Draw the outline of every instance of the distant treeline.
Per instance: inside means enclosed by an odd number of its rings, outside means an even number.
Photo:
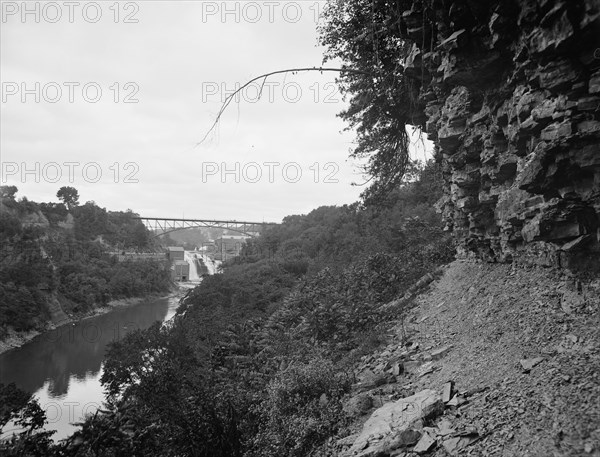
[[[111,299],[139,296],[167,291],[170,286],[168,264],[157,262],[119,262],[111,253],[119,249],[147,251],[155,248],[150,234],[140,221],[132,218],[137,215],[132,212],[112,212],[98,206],[92,201],[79,206],[71,201],[70,210],[62,203],[36,203],[23,198],[16,200],[14,193],[2,192],[0,203],[0,313],[0,338],[5,336],[9,328],[19,331],[43,329],[49,318],[48,300],[59,299],[64,310],[71,313],[84,312],[107,303]]]

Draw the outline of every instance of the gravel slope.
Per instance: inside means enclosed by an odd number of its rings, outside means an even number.
[[[426,292],[417,297],[404,325],[408,338],[419,345],[416,354],[409,357],[419,365],[431,360],[431,352],[446,345],[452,346],[441,358],[433,361],[433,372],[421,376],[414,372],[396,377],[396,381],[370,391],[376,408],[387,401],[429,388],[441,391],[446,381],[454,381],[457,391],[470,393],[464,405],[446,408],[443,418],[449,421],[455,430],[476,430],[479,440],[451,454],[442,447],[445,438],[439,438],[436,447],[425,455],[436,456],[459,455],[484,456],[600,456],[600,280],[582,283],[562,271],[539,268],[518,268],[508,265],[456,261],[444,268],[443,276],[431,284]],[[368,357],[357,369],[357,377],[367,371],[375,374],[395,362],[402,348],[400,326],[396,326],[387,347]],[[543,358],[526,373],[520,360]],[[389,454],[400,456],[416,455],[409,447]],[[366,414],[355,423],[355,432],[370,415]]]

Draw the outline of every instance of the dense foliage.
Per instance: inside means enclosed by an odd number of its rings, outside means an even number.
[[[46,420],[45,413],[37,401],[28,394],[17,388],[13,383],[6,385],[0,383],[0,429],[10,423],[21,431],[8,440],[0,443],[0,450],[5,457],[37,456],[49,455],[54,452],[51,436],[54,432],[49,432],[42,430]]]
[[[369,158],[365,171],[371,181],[370,185],[361,196],[368,203],[378,202],[399,185],[410,171],[408,127],[424,125],[423,109],[415,109],[420,88],[419,75],[405,76],[405,64],[412,48],[412,43],[406,39],[406,25],[402,20],[401,13],[412,6],[410,1],[352,0],[352,1],[327,1],[323,14],[323,22],[319,28],[320,42],[326,49],[324,61],[341,61],[343,67],[358,71],[341,73],[338,83],[343,94],[349,96],[349,107],[338,115],[348,123],[348,129],[356,130],[356,145],[351,156]],[[428,44],[430,19],[423,13],[423,32],[420,38]]]
[[[113,258],[108,260],[98,259],[91,259],[86,262],[80,260],[62,263],[58,269],[59,285],[58,290],[63,295],[76,303],[75,311],[83,310],[99,304],[106,304],[109,300],[130,297],[143,296],[168,290],[170,285],[169,277],[164,266],[152,261],[140,261],[118,262]]]
[[[61,195],[68,200],[71,210],[61,203],[34,203],[25,198],[15,200],[16,186],[3,186],[0,204],[0,246],[0,338],[4,337],[10,327],[17,331],[43,329],[50,316],[47,302],[59,298],[66,312],[83,312],[114,299],[146,295],[166,291],[171,286],[166,264],[154,262],[117,262],[111,253],[118,250],[149,250],[152,246],[151,236],[142,223],[132,218],[133,212],[109,212],[92,202],[78,205],[76,189],[63,187]]]

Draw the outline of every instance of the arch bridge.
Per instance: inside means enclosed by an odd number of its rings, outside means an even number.
[[[200,219],[168,218],[134,217],[134,219],[139,220],[150,230],[154,232],[156,237],[162,235],[176,231],[192,228],[219,228],[237,232],[241,234],[253,237],[267,227],[277,225],[277,223],[240,221],[233,220],[227,221],[222,220]]]

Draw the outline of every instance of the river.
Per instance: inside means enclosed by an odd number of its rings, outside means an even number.
[[[120,340],[128,333],[136,329],[146,329],[157,321],[166,321],[174,315],[178,306],[179,295],[173,297],[148,300],[135,305],[116,307],[108,313],[89,318],[74,324],[68,324],[37,336],[19,348],[10,350],[0,355],[0,382],[5,384],[13,382],[21,389],[34,394],[38,399],[48,418],[47,430],[56,430],[52,438],[56,441],[66,438],[78,428],[72,423],[81,421],[85,415],[94,413],[102,404],[104,397],[100,381],[106,348],[109,343]],[[180,285],[188,288],[197,284],[199,280],[194,263],[190,261],[190,277],[196,280],[191,283]],[[2,432],[2,438],[11,434],[13,429],[9,423]]]
[[[59,440],[71,434],[76,428],[72,423],[81,420],[86,413],[94,413],[104,399],[100,380],[106,347],[109,343],[120,340],[129,332],[135,329],[144,329],[150,327],[154,322],[167,320],[174,314],[178,304],[178,297],[156,299],[130,306],[117,307],[107,313],[86,319],[74,324],[68,324],[38,336],[21,347],[6,352],[0,355],[0,382],[5,384],[13,382],[20,388],[35,395],[46,412],[48,420],[47,430],[56,430],[53,439]],[[2,435],[10,433],[8,424]]]

